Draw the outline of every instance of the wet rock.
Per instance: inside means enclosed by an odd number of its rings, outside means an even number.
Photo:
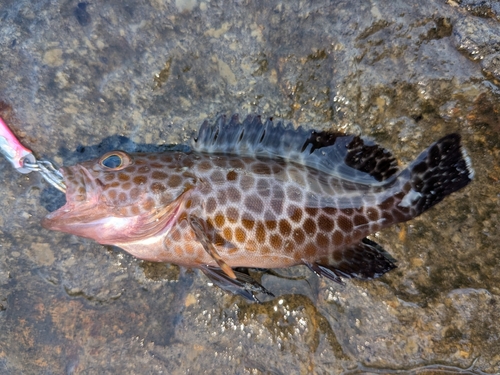
[[[31,2],[20,0],[0,3],[0,58],[0,115],[37,155],[61,165],[92,158],[114,148],[149,151],[171,149],[167,145],[185,143],[203,121],[222,113],[258,113],[291,121],[296,125],[361,133],[392,150],[404,164],[439,137],[452,131],[461,133],[476,172],[474,183],[416,219],[372,236],[398,260],[398,268],[372,283],[347,280],[345,286],[335,285],[310,273],[305,267],[253,273],[275,296],[255,305],[213,287],[201,273],[137,260],[116,248],[101,246],[85,239],[43,230],[39,221],[64,200],[58,192],[47,188],[38,175],[18,175],[3,158],[0,163],[0,367],[6,373],[195,373],[288,374],[387,373],[492,373],[500,371],[499,263],[499,222],[500,140],[499,136],[498,5],[488,1],[429,1],[424,4],[400,1],[230,2],[181,1]]]

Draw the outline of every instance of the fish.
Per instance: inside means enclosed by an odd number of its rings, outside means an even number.
[[[273,294],[251,277],[248,270],[278,268],[305,265],[318,275],[338,283],[349,278],[368,280],[379,277],[396,267],[394,257],[367,236],[393,225],[413,219],[472,181],[474,174],[469,156],[462,146],[459,133],[446,135],[431,145],[405,168],[400,168],[392,153],[367,138],[331,131],[317,131],[270,118],[263,121],[260,116],[250,115],[242,121],[236,116],[221,116],[213,122],[205,121],[186,150],[157,153],[128,153],[120,150],[108,152],[99,158],[59,169],[67,187],[65,205],[47,215],[42,222],[42,227],[96,240],[100,244],[116,246],[140,259],[200,269],[214,284],[227,291],[255,301],[260,293]]]

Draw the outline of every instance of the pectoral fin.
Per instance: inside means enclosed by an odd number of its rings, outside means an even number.
[[[214,245],[208,238],[206,234],[206,230],[201,220],[195,217],[190,217],[189,220],[191,226],[195,234],[197,239],[202,245],[205,250],[215,261],[220,268],[229,278],[233,279],[237,279],[236,275],[232,269],[222,258],[218,253]]]

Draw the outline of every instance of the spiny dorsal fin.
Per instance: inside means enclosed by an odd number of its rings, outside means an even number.
[[[249,116],[241,123],[237,115],[233,115],[229,121],[223,116],[219,117],[214,124],[210,124],[206,121],[202,124],[197,137],[193,139],[192,146],[195,151],[217,154],[221,153],[248,156],[277,157],[297,162],[322,171],[328,174],[359,183],[371,184],[386,180],[397,172],[396,162],[391,153],[370,141],[356,136],[335,132],[307,130],[301,127],[295,128],[290,124],[284,125],[282,121],[275,121],[268,119],[263,125],[260,116]]]

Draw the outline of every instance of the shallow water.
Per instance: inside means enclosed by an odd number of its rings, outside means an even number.
[[[0,158],[0,372],[8,374],[151,374],[237,374],[500,373],[500,276],[499,272],[500,124],[499,10],[495,2],[431,1],[422,4],[394,1],[199,2],[194,0],[77,2],[8,0],[0,3],[0,114],[27,145],[40,157],[62,165],[84,160],[114,148],[153,147],[186,142],[205,118],[234,113],[280,117],[299,125],[364,134],[389,148],[404,165],[444,133],[460,132],[477,174],[473,183],[416,219],[372,236],[398,260],[398,268],[373,282],[347,281],[344,287],[319,279],[303,267],[256,275],[277,297],[256,305],[207,285],[204,275],[169,265],[142,262],[115,248],[101,246],[88,240],[42,229],[39,220],[61,203],[61,195],[33,175],[20,175]]]

